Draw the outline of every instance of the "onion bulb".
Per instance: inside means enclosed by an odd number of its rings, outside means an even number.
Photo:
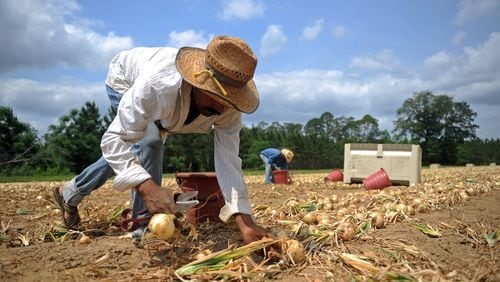
[[[195,254],[195,259],[198,260],[200,260],[213,253],[212,252],[210,249],[206,249],[204,250],[203,250],[196,255]]]
[[[381,228],[384,226],[385,222],[384,214],[376,211],[370,214],[370,216],[372,219],[373,225],[377,228]]]
[[[333,210],[334,208],[334,204],[330,202],[329,202],[325,204],[324,209],[327,210]]]
[[[299,264],[305,260],[305,255],[306,255],[304,246],[298,241],[293,239],[289,239],[284,242],[284,246],[285,252],[290,259],[291,259],[294,264]]]
[[[337,210],[336,213],[336,217],[340,219],[344,217],[346,214],[347,216],[348,210],[345,208],[341,208]]]
[[[318,220],[317,222],[316,213],[314,212],[310,212],[306,214],[305,214],[302,219],[305,223],[310,224],[317,224]]]
[[[345,225],[343,229],[341,235],[340,233],[340,238],[345,241],[353,240],[356,234],[356,230],[353,226],[349,225]]]
[[[91,241],[90,237],[84,234],[83,234],[81,238],[79,239],[79,243],[82,244],[89,244]]]
[[[174,235],[176,228],[174,223],[175,215],[169,214],[160,213],[152,216],[152,217],[148,225],[148,227],[152,234],[159,239],[164,240],[168,240]]]
[[[334,203],[338,202],[338,196],[336,194],[332,194],[334,195],[330,196],[330,202]]]

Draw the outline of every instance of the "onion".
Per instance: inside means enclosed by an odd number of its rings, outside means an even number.
[[[341,208],[337,210],[336,213],[337,218],[341,219],[342,218],[346,215],[347,215],[348,211],[346,208]]]
[[[81,238],[79,239],[79,243],[82,244],[89,244],[91,241],[90,237],[84,234],[83,234]]]
[[[334,208],[334,204],[331,202],[329,202],[325,204],[324,209],[327,210],[333,210]]]
[[[407,205],[403,204],[398,204],[396,207],[396,211],[404,213],[406,213],[408,209]]]
[[[299,204],[297,200],[293,199],[289,199],[291,200],[286,201],[284,204],[289,207],[294,207],[298,205]]]
[[[328,214],[324,213],[317,213],[316,216],[317,223],[320,225],[331,225],[333,223]]]
[[[414,210],[413,206],[409,205],[407,207],[407,214],[411,215],[415,215],[415,208]]]
[[[352,225],[348,224],[347,224],[345,225],[344,225],[342,229],[343,229],[340,235],[340,238],[345,241],[353,240],[356,234],[356,230]]]
[[[425,204],[421,204],[415,207],[416,211],[420,213],[422,212],[426,212],[428,210],[428,206],[424,205]]]
[[[465,190],[466,191],[468,195],[473,196],[476,194],[476,190],[475,192],[474,188],[470,187],[466,187]]]
[[[423,200],[420,198],[415,198],[412,203],[413,207],[417,207],[422,205],[423,204]]]
[[[294,264],[299,264],[305,260],[305,255],[306,255],[304,246],[298,241],[293,239],[288,239],[290,240],[285,241],[284,248],[285,248],[285,252],[290,259],[291,259]]]
[[[302,219],[305,223],[310,224],[317,224],[318,220],[317,221],[316,213],[314,212],[310,212],[306,214],[305,214]]]
[[[195,255],[195,259],[198,260],[200,260],[213,253],[212,252],[210,249],[206,249],[199,252],[199,253]]]
[[[330,200],[333,204],[334,203],[338,202],[338,196],[336,194],[332,194],[334,195],[330,196]]]
[[[175,216],[172,214],[168,214],[160,213],[152,216],[152,217],[148,225],[148,227],[153,235],[158,238],[162,240],[167,240],[171,238],[174,234],[176,229],[174,222]]]
[[[372,217],[373,225],[377,228],[381,228],[383,227],[385,222],[384,219],[384,214],[376,211],[370,214],[371,219]]]
[[[467,193],[467,192],[462,190],[462,191],[459,192],[459,196],[460,196],[462,200],[467,200],[469,197]]]

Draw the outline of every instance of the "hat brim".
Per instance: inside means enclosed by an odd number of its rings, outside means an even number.
[[[195,87],[201,89],[208,91],[218,101],[235,108],[239,111],[246,113],[253,113],[258,107],[260,98],[253,79],[249,81],[246,85],[241,88],[237,88],[226,84],[221,83],[223,87],[226,91],[227,95],[222,94],[221,90],[211,78],[203,75],[194,78],[194,73],[206,69],[205,58],[206,50],[200,48],[190,47],[182,47],[179,51],[176,57],[176,66],[184,80]]]

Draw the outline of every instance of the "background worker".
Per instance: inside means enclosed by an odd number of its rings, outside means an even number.
[[[208,45],[206,49],[187,47],[179,49],[166,47],[152,48],[136,48],[121,52],[113,58],[109,66],[106,88],[110,101],[118,113],[103,136],[101,143],[102,157],[64,185],[54,190],[54,196],[62,211],[63,221],[68,228],[75,228],[81,222],[77,207],[86,196],[103,185],[110,177],[115,176],[112,187],[120,191],[132,191],[132,219],[149,217],[156,213],[177,213],[177,207],[174,201],[174,190],[161,187],[164,144],[167,134],[184,133],[206,133],[214,129],[214,167],[226,203],[218,215],[223,222],[234,219],[246,244],[268,236],[268,231],[254,223],[246,185],[244,179],[239,156],[239,133],[242,126],[242,113],[253,113],[259,105],[259,95],[253,80],[257,59],[251,48],[242,39],[226,36],[216,36]],[[147,224],[147,220],[132,233],[134,239],[141,238]]]
[[[273,178],[272,173],[273,170],[284,170],[288,168],[288,164],[293,160],[294,154],[291,150],[284,148],[280,150],[275,148],[268,148],[260,152],[260,156],[265,166],[265,183],[269,183],[273,182]]]

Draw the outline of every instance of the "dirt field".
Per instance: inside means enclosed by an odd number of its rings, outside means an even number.
[[[294,262],[287,254],[269,261],[257,254],[236,259],[222,269],[181,276],[175,273],[176,269],[195,260],[195,256],[203,250],[220,251],[232,246],[242,246],[238,231],[233,224],[204,224],[193,227],[184,222],[184,228],[178,241],[167,243],[151,239],[136,247],[119,227],[118,213],[128,205],[129,194],[115,191],[108,184],[85,199],[80,208],[82,222],[80,231],[70,231],[62,229],[59,211],[51,198],[51,188],[62,184],[54,182],[8,183],[0,185],[0,281],[110,281],[151,280],[155,281],[184,280],[251,280],[304,281],[388,280],[417,281],[500,281],[499,244],[496,237],[500,229],[500,167],[487,167],[426,169],[422,171],[423,182],[413,187],[392,186],[380,191],[366,191],[360,184],[324,183],[322,174],[293,175],[293,184],[264,186],[261,177],[246,177],[258,223],[272,230],[274,234],[298,240],[305,248],[305,260]],[[416,227],[431,226],[438,233],[428,235]],[[164,179],[164,186],[177,187],[173,179]],[[90,236],[90,243],[79,243],[83,234]],[[304,219],[307,213],[314,214],[316,220]]]

